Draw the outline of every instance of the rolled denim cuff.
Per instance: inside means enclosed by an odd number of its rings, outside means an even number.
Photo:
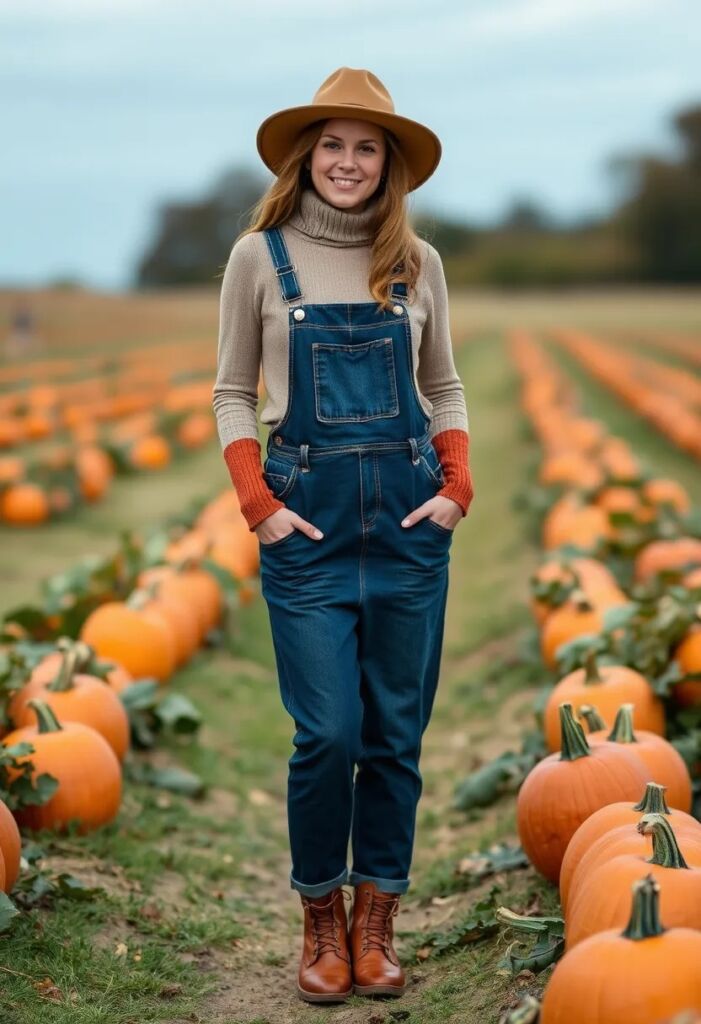
[[[404,894],[410,886],[410,879],[390,879],[367,875],[351,871],[348,878],[349,884],[355,886],[362,882],[373,882],[379,890],[383,892]]]
[[[334,889],[346,883],[348,879],[348,871],[346,867],[343,872],[334,879],[329,881],[310,885],[297,882],[290,873],[290,887],[298,891],[302,894],[313,898],[323,896],[330,892]]]

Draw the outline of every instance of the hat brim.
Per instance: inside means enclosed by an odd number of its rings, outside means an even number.
[[[400,115],[371,110],[364,107],[350,104],[312,104],[284,109],[267,117],[259,127],[256,138],[257,150],[265,165],[277,175],[299,132],[314,121],[337,117],[350,117],[369,121],[389,129],[397,136],[410,169],[411,181],[408,191],[413,191],[426,181],[434,172],[441,158],[442,150],[440,141],[435,133],[420,123]]]

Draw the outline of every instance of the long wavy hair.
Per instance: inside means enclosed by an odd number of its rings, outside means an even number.
[[[387,153],[382,182],[368,201],[375,206],[375,215],[369,227],[373,238],[368,286],[370,293],[385,311],[391,306],[389,291],[391,282],[400,281],[406,282],[409,302],[413,301],[421,264],[420,240],[409,224],[405,199],[409,183],[409,170],[397,138],[390,130],[381,127],[386,141]],[[312,186],[311,174],[304,164],[323,132],[327,119],[312,123],[300,132],[276,178],[252,209],[249,226],[241,232],[236,241],[247,234],[283,224],[298,208],[303,190]]]

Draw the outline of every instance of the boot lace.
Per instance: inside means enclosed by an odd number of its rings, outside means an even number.
[[[370,896],[371,904],[364,936],[364,949],[377,948],[386,953],[389,940],[389,926],[391,919],[397,915],[399,910],[399,895],[387,896],[375,894]]]
[[[333,952],[340,953],[339,938],[337,930],[338,926],[334,914],[335,893],[324,903],[315,902],[310,898],[304,898],[304,902],[310,911],[313,937],[315,946],[315,957],[325,952]],[[342,889],[341,891],[344,898],[351,899],[350,893]]]

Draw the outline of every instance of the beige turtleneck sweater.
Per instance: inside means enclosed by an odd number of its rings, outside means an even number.
[[[233,456],[248,449],[242,439],[258,439],[257,408],[261,366],[266,397],[260,420],[271,429],[283,418],[288,398],[288,304],[284,301],[262,231],[244,235],[233,245],[222,281],[217,376],[213,391],[213,405],[221,445],[235,485],[237,481]],[[324,201],[312,187],[303,191],[299,208],[281,227],[302,292],[301,303],[373,302],[368,285],[372,239],[369,228],[373,213],[372,201],[360,214],[342,210]],[[450,334],[447,286],[439,253],[431,244],[421,239],[423,261],[414,302],[406,302],[410,322],[415,381],[422,405],[431,420],[431,437],[446,431],[469,431],[463,385],[455,368]],[[260,500],[246,517],[251,528],[263,518]],[[268,491],[267,514],[283,505]]]
[[[212,397],[222,449],[240,437],[259,438],[256,412],[261,363],[266,394],[260,422],[272,427],[282,419],[287,405],[288,379],[288,306],[283,299],[262,231],[242,236],[233,246],[222,282],[217,376]],[[303,293],[301,303],[374,302],[368,288],[371,242],[367,227],[373,215],[372,203],[357,215],[327,204],[312,188],[303,191],[299,210],[281,227]],[[432,419],[432,434],[451,427],[468,431],[464,389],[455,368],[451,344],[447,290],[440,256],[434,247],[422,240],[425,262],[418,279],[416,302],[407,305],[410,319],[416,381],[424,409]]]

